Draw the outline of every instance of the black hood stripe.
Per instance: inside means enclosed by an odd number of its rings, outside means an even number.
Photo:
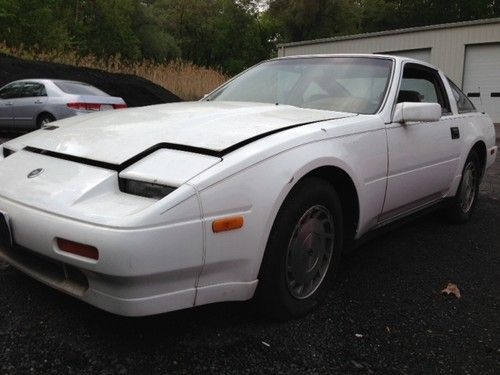
[[[26,151],[31,152],[70,161],[120,172],[155,152],[162,149],[168,149],[188,152],[221,158],[226,155],[236,150],[263,138],[291,129],[312,124],[334,120],[339,118],[330,118],[326,119],[301,123],[266,132],[247,139],[222,150],[215,150],[192,146],[165,142],[157,144],[149,148],[120,164],[115,164],[56,152],[28,146],[23,149]]]

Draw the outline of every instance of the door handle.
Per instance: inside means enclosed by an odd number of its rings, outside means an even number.
[[[7,106],[11,106],[14,104],[11,102],[6,102],[5,105]]]
[[[35,104],[42,104],[43,102],[41,100],[37,100],[36,99]]]

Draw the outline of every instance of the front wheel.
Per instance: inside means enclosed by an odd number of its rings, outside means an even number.
[[[288,319],[304,315],[324,300],[333,280],[340,257],[343,240],[343,220],[340,200],[333,186],[324,180],[317,178],[307,178],[295,187],[285,201],[277,216],[268,241],[259,277],[259,284],[256,297],[262,309],[279,319]]]
[[[464,223],[469,220],[476,206],[479,189],[481,174],[481,166],[478,155],[474,150],[469,155],[466,161],[462,174],[462,178],[456,195],[453,199],[449,210],[450,218],[454,223]]]

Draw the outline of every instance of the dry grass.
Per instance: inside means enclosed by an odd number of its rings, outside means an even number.
[[[4,43],[0,43],[0,52],[20,58],[30,60],[59,63],[81,67],[94,68],[113,73],[121,73],[137,75],[153,82],[172,92],[185,100],[197,100],[224,82],[229,78],[221,72],[216,70],[197,66],[189,62],[179,60],[166,63],[158,63],[147,60],[131,63],[124,60],[118,55],[107,59],[100,59],[93,55],[89,55],[82,57],[73,52],[65,53],[55,51],[41,52],[20,47],[16,48],[9,47]]]

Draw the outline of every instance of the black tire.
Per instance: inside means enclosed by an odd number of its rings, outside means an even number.
[[[343,221],[341,204],[334,187],[322,179],[316,177],[303,179],[292,191],[283,204],[276,218],[268,241],[259,276],[259,283],[256,295],[256,299],[260,309],[278,319],[283,320],[302,316],[310,311],[323,301],[334,279],[341,254],[343,242]],[[307,279],[313,277],[309,286],[307,280],[300,292],[300,278]],[[315,265],[310,272],[300,268],[312,262]],[[327,253],[332,245],[331,254],[327,265]],[[328,233],[333,230],[333,238],[328,239]],[[314,231],[323,228],[323,235]],[[289,265],[296,265],[295,270]],[[311,276],[317,271],[317,276]],[[314,270],[318,264],[318,271]],[[303,237],[303,241],[298,240]],[[317,286],[313,285],[319,282]]]
[[[42,126],[47,124],[56,120],[54,116],[48,113],[43,113],[37,117],[37,127],[39,130]]]
[[[450,220],[455,223],[465,223],[469,220],[475,209],[477,201],[482,171],[479,157],[476,151],[471,151],[467,159],[462,174],[462,178],[456,195],[452,200],[448,212]]]

